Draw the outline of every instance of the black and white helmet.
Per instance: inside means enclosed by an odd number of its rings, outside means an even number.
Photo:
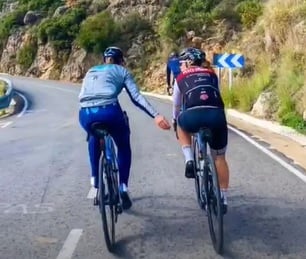
[[[205,60],[206,58],[205,52],[199,49],[191,47],[190,47],[182,50],[179,55],[179,59],[182,61],[189,61],[191,65],[201,66]]]

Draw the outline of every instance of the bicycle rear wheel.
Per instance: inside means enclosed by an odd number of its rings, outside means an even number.
[[[208,163],[205,167],[205,185],[207,192],[207,213],[210,232],[211,239],[215,250],[218,254],[223,254],[223,245],[224,241],[223,232],[223,213],[221,197],[219,184],[218,177],[215,166],[214,162],[211,156],[208,156]]]
[[[107,248],[109,252],[113,252],[114,248],[115,240],[115,216],[116,218],[115,211],[115,205],[113,202],[113,195],[114,197],[113,186],[111,176],[111,168],[105,157],[104,158],[104,154],[100,160],[99,181],[99,191],[98,195],[99,205],[99,209],[101,214],[104,236]]]

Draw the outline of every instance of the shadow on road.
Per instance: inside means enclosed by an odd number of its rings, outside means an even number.
[[[183,196],[173,196],[165,195],[163,196],[150,196],[133,198],[134,203],[132,209],[126,213],[131,219],[131,224],[135,224],[138,234],[128,236],[118,240],[115,254],[121,258],[152,258],[153,254],[157,258],[167,255],[167,258],[184,258],[189,254],[199,254],[196,258],[200,258],[208,250],[209,254],[214,253],[209,234],[207,224],[207,219],[204,213],[199,208],[195,199]]]
[[[303,258],[302,255],[305,254],[306,224],[305,220],[306,214],[305,202],[299,203],[287,201],[281,198],[276,199],[272,198],[264,198],[240,196],[231,197],[233,204],[230,209],[230,213],[227,216],[225,222],[226,246],[226,254],[231,258],[255,258],[259,256],[263,258],[271,257],[276,258],[291,256],[295,258]]]

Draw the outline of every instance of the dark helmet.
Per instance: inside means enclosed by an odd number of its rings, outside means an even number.
[[[196,48],[190,47],[182,50],[179,55],[179,59],[182,61],[190,61],[190,62],[192,65],[201,66],[203,62],[204,62],[206,58],[206,53],[201,50]]]
[[[121,49],[117,47],[113,46],[111,46],[106,49],[103,54],[103,59],[105,63],[106,58],[109,57],[113,58],[115,63],[115,64],[119,64],[124,63],[123,53]]]

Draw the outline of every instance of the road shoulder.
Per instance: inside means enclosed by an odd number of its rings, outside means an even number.
[[[270,145],[270,149],[275,150],[283,155],[292,161],[292,163],[297,165],[306,171],[306,161],[305,157],[306,151],[306,136],[298,133],[292,129],[280,125],[274,122],[272,122],[255,118],[246,114],[231,110],[227,110],[227,117],[229,124],[230,124],[239,130],[246,132],[260,141],[262,141]]]
[[[288,159],[292,161],[292,163],[298,166],[306,172],[306,136],[298,133],[294,129],[287,127],[281,125],[276,122],[259,119],[245,113],[240,112],[236,110],[231,109],[227,109],[227,115],[228,123],[239,130],[245,132],[255,138],[259,141],[264,142],[268,144],[270,150],[274,150],[284,156]],[[172,101],[172,97],[165,95],[158,94],[146,92],[142,92],[144,95],[161,99]]]

